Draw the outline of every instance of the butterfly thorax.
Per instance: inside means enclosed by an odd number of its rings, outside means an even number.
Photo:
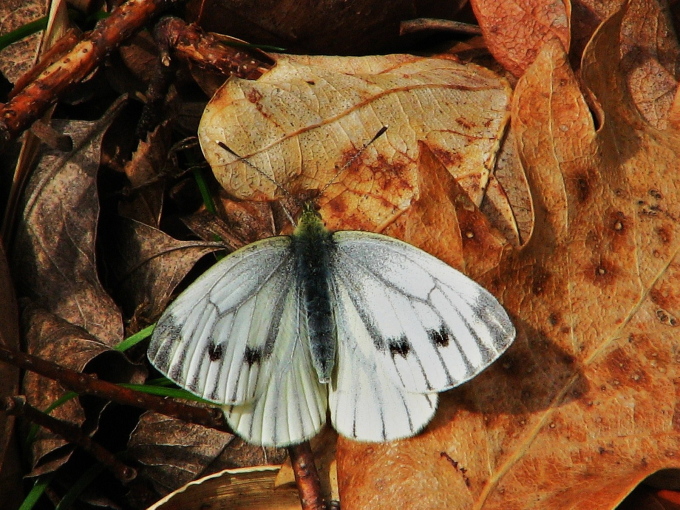
[[[329,383],[335,360],[336,350],[336,334],[331,305],[330,292],[330,281],[332,253],[335,247],[331,232],[326,229],[317,212],[310,206],[306,206],[291,239],[291,245],[296,263],[297,287],[303,315],[302,320],[306,322],[313,364],[320,382]]]

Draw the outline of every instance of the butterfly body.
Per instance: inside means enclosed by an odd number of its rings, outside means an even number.
[[[440,260],[404,242],[378,234],[355,231],[328,232],[312,206],[306,206],[294,234],[261,240],[234,252],[203,274],[176,299],[158,321],[147,354],[158,370],[189,391],[222,405],[227,419],[234,431],[254,444],[284,446],[300,442],[316,434],[325,422],[328,409],[334,426],[342,435],[362,441],[387,441],[412,436],[424,428],[435,413],[438,392],[455,387],[475,376],[500,356],[513,340],[516,333],[505,310],[488,291]]]
[[[330,283],[332,253],[335,248],[332,233],[325,228],[311,205],[306,205],[298,225],[291,238],[291,247],[296,264],[296,285],[301,295],[299,299],[303,307],[302,320],[306,321],[309,334],[309,345],[315,370],[321,383],[329,383],[335,360],[337,340],[331,306]]]

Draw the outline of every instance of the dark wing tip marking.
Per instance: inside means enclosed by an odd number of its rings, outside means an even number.
[[[252,348],[247,346],[244,353],[244,360],[250,367],[261,362],[263,356],[263,352],[261,348]]]
[[[147,355],[157,369],[162,373],[172,380],[176,380],[181,376],[185,362],[185,356],[180,356],[178,360],[173,354],[173,347],[182,340],[182,326],[175,321],[175,317],[170,315],[161,318],[161,319],[154,330],[148,350]]]
[[[177,324],[171,314],[162,319],[164,320],[158,322],[153,332],[151,341],[148,350],[148,355],[150,358],[154,358],[160,353],[165,353],[171,348],[171,344],[181,338],[181,325]]]
[[[405,337],[402,337],[398,339],[390,339],[388,342],[388,347],[391,354],[393,358],[397,355],[399,355],[406,358],[411,350],[411,346]]]
[[[213,362],[217,361],[221,359],[223,355],[223,346],[220,344],[211,343],[208,348],[208,354],[211,361]]]

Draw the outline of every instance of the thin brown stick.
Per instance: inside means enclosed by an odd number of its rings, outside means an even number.
[[[93,71],[109,52],[163,11],[181,0],[130,0],[112,12],[111,16],[103,20],[64,56],[44,70],[35,80],[28,84],[0,108],[0,151],[7,142],[16,137],[45,113],[49,106],[74,84],[80,82]]]
[[[172,52],[173,55],[209,71],[224,75],[225,77],[234,76],[246,79],[256,79],[273,66],[275,61],[264,52],[255,48],[248,47],[241,41],[204,32],[195,25],[188,25],[181,19],[167,16],[159,21],[154,30],[154,36],[163,52]],[[241,48],[229,44],[242,44]]]
[[[400,22],[400,36],[421,32],[428,31],[450,32],[454,34],[483,35],[480,26],[455,21],[429,18],[418,18]]]
[[[320,481],[309,442],[306,441],[300,444],[288,447],[288,450],[299,493],[302,510],[326,510],[327,507],[322,494]]]
[[[189,405],[173,400],[132,390],[109,382],[100,380],[91,375],[74,371],[53,363],[25,353],[10,350],[0,347],[0,360],[58,381],[65,387],[77,393],[93,395],[119,403],[153,411],[185,421],[227,432],[231,432],[222,413],[218,408],[206,408]]]
[[[13,396],[0,400],[0,410],[12,415],[25,417],[29,421],[47,429],[63,438],[69,442],[80,447],[108,468],[121,482],[126,483],[134,479],[137,475],[136,470],[120,461],[115,455],[104,448],[81,431],[77,426],[50,416],[27,404],[25,397],[21,396]]]
[[[42,55],[40,61],[17,80],[12,90],[8,95],[8,99],[14,97],[29,84],[33,81],[47,68],[55,62],[60,59],[74,47],[80,40],[82,34],[74,29],[69,29],[60,39]]]

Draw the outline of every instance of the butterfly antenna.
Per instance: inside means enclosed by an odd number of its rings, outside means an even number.
[[[319,192],[319,196],[323,195],[323,194],[332,183],[335,182],[339,175],[352,165],[369,146],[373,143],[381,136],[385,133],[389,126],[382,126],[375,135],[358,150],[345,164],[340,167],[336,173],[324,186]]]
[[[296,200],[290,192],[278,182],[252,163],[246,158],[238,154],[229,147],[223,141],[216,140],[215,143],[223,149],[231,154],[246,164],[282,191],[285,196],[294,202],[296,202]],[[286,207],[281,207],[293,226],[297,224]]]
[[[340,167],[336,173],[318,192],[320,197],[334,181],[335,182],[339,175],[354,163],[367,148],[386,132],[389,126],[382,126],[371,139],[362,146],[345,164]],[[246,164],[282,191],[285,196],[297,204],[296,198],[284,187],[274,179],[252,163],[246,158],[238,154],[234,151],[222,141],[216,140],[215,143],[223,149],[231,154]],[[296,224],[290,212],[284,207],[282,208],[293,226]]]
[[[224,142],[220,141],[216,141],[214,142],[223,149],[231,154],[246,164],[258,173],[267,180],[273,184],[278,188],[285,194],[287,198],[294,200],[294,198],[290,192],[284,187],[274,179],[268,175],[262,170],[249,161],[246,157],[241,156],[227,146]]]

